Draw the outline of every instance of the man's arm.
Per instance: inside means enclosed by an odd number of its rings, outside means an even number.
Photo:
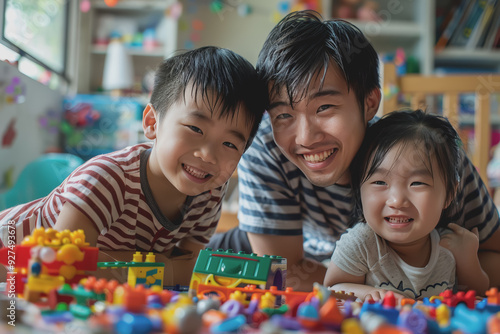
[[[500,220],[498,211],[486,187],[482,181],[476,169],[463,151],[463,167],[461,171],[460,179],[462,190],[457,196],[459,213],[453,217],[452,222],[456,223],[470,230],[477,226],[479,233],[480,240],[478,257],[482,268],[488,274],[490,287],[500,287],[500,246]]]
[[[248,233],[248,237],[253,250],[258,256],[269,255],[276,255],[287,259],[287,265],[286,286],[292,288],[296,291],[312,291],[313,287],[313,283],[318,282],[322,285],[326,271],[326,267],[322,264],[314,260],[305,258],[303,250],[303,236],[283,236],[263,234]]]
[[[479,251],[478,255],[481,266],[487,274],[489,278],[490,283],[490,287],[500,287],[500,230],[497,229],[489,239],[479,245]]]

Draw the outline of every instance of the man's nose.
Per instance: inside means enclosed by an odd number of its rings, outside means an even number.
[[[302,116],[297,120],[296,135],[296,143],[301,146],[308,147],[317,142],[321,140],[321,133],[319,125],[317,124],[317,120],[312,119],[306,116]]]

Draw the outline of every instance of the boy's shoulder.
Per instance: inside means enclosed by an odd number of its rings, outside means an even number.
[[[139,170],[142,153],[146,151],[152,147],[153,143],[142,143],[136,145],[130,146],[120,150],[96,156],[85,163],[81,168],[87,170],[93,166],[101,166],[98,168],[103,168],[106,170],[118,172],[120,170],[126,173],[131,170],[134,171]]]

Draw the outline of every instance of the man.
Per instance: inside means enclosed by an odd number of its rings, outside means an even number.
[[[377,112],[381,98],[377,54],[360,30],[348,23],[340,20],[322,21],[317,13],[309,11],[291,13],[275,26],[264,43],[257,64],[257,71],[268,84],[270,104],[252,146],[243,156],[238,168],[239,188],[239,228],[215,237],[208,246],[215,248],[230,248],[259,254],[279,255],[288,259],[287,285],[297,290],[311,290],[314,282],[323,282],[326,268],[321,262],[330,259],[337,240],[349,225],[352,206],[351,197],[349,166],[363,139],[366,128]],[[486,188],[469,160],[465,157],[457,201],[461,210],[453,217],[454,222],[468,229],[478,226],[480,249],[478,254],[482,267],[489,274],[491,287],[500,285],[500,237],[498,213]]]

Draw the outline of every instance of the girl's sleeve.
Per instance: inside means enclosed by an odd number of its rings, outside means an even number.
[[[336,247],[331,260],[341,269],[347,273],[356,276],[361,276],[366,275],[369,271],[368,256],[370,251],[369,246],[376,247],[376,241],[372,240],[373,232],[370,234],[364,223],[357,223],[354,227],[347,230],[336,243]],[[378,252],[375,248],[372,252]]]

